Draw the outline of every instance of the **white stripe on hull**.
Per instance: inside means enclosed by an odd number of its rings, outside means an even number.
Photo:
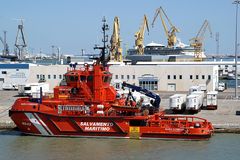
[[[41,123],[48,132],[49,133],[51,134],[49,135],[53,135],[53,134],[48,127],[37,114],[38,113],[33,113],[36,117]]]
[[[50,135],[47,131],[35,117],[32,113],[24,113],[28,118],[31,123],[35,126],[42,135]]]

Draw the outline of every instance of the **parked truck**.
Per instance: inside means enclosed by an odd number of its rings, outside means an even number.
[[[188,95],[190,95],[194,92],[199,91],[201,91],[201,87],[197,85],[198,86],[191,86],[189,89],[189,91]]]
[[[217,96],[218,92],[216,91],[209,91],[208,93],[207,91],[206,105],[206,109],[209,109],[216,110],[218,105],[217,102]]]
[[[187,98],[186,94],[175,94],[169,97],[169,105],[170,109],[174,112],[181,112],[179,111],[183,112],[186,108],[186,96]]]
[[[40,88],[42,88],[42,92],[44,96],[45,94],[45,93],[49,92],[49,84],[47,83],[26,83],[28,84],[23,84],[18,86],[18,94],[22,96],[30,96],[35,98],[39,98],[37,97],[40,96]]]
[[[202,91],[194,91],[196,92],[192,92],[191,94],[187,96],[186,105],[186,110],[190,111],[191,112],[199,112],[203,104],[204,92]]]

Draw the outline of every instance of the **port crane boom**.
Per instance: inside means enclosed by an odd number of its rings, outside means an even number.
[[[195,51],[195,60],[199,60],[201,61],[203,57],[202,58],[203,46],[204,36],[206,32],[207,28],[209,30],[210,36],[211,37],[212,37],[212,33],[211,29],[210,24],[206,19],[203,24],[197,34],[194,38],[190,39],[190,46],[194,47]]]
[[[161,7],[156,10],[154,18],[152,23],[152,27],[153,27],[157,17],[159,16],[157,15],[159,15],[164,29],[166,37],[167,37],[168,43],[167,47],[170,48],[174,47],[175,44],[177,40],[176,36],[176,32],[180,32],[180,30],[174,26],[163,9],[162,7]],[[170,31],[168,28],[164,20],[163,16],[165,16],[165,17],[167,20],[171,28],[170,27]]]
[[[148,33],[149,31],[148,21],[146,15],[144,15],[143,23],[142,24],[139,30],[139,32],[138,30],[135,34],[135,48],[137,49],[137,53],[141,55],[145,54],[144,53],[144,43],[143,45],[144,37],[145,29],[147,28]]]
[[[116,17],[114,19],[113,29],[113,33],[111,37],[110,43],[111,45],[110,50],[111,56],[111,60],[118,61],[116,62],[121,62],[122,60],[122,50],[121,46],[120,31],[120,24],[119,19],[120,18]]]

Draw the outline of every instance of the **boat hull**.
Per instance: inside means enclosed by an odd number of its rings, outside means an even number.
[[[10,112],[10,116],[17,126],[20,131],[25,134],[32,135],[44,136],[65,137],[91,137],[114,138],[121,138],[144,139],[174,139],[197,140],[207,140],[212,136],[212,132],[208,132],[208,129],[199,128],[189,129],[187,133],[184,128],[178,128],[180,127],[173,128],[150,126],[144,124],[141,126],[131,126],[131,117],[105,117],[83,116],[60,116],[37,112],[11,111]]]

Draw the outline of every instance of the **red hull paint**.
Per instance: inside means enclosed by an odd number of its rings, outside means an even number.
[[[191,130],[191,128],[188,129],[189,134],[185,132],[184,128],[174,127],[166,129],[166,127],[146,126],[129,126],[129,122],[133,117],[97,117],[62,116],[51,115],[42,113],[32,112],[27,112],[17,111],[15,112],[10,112],[12,120],[15,122],[21,132],[32,135],[53,136],[83,137],[101,137],[124,138],[143,139],[147,138],[162,139],[181,139],[198,140],[202,140],[209,139],[213,133],[212,130],[209,133],[209,128],[195,128]],[[131,131],[131,127],[135,128],[140,129],[137,131]]]

